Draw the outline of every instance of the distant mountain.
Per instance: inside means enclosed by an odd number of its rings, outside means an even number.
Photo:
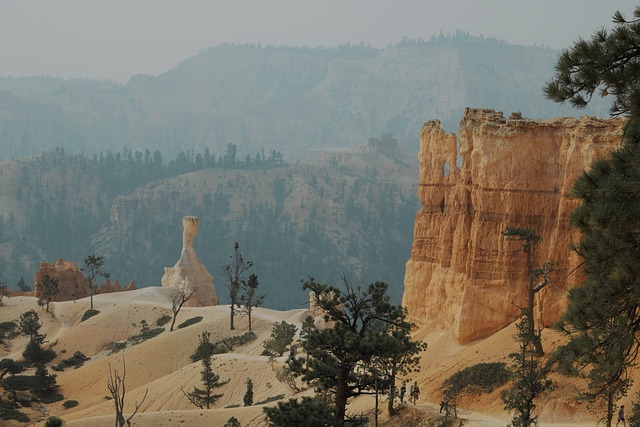
[[[82,264],[83,259],[92,254],[104,256],[106,270],[124,285],[133,279],[139,287],[159,284],[165,267],[172,267],[179,258],[182,247],[182,217],[195,214],[201,219],[195,246],[199,258],[213,275],[221,302],[228,302],[224,270],[237,240],[243,257],[256,263],[250,272],[257,274],[260,282],[259,294],[266,294],[265,306],[273,308],[299,308],[308,302],[308,295],[301,290],[300,280],[312,276],[322,282],[337,284],[343,274],[356,286],[379,280],[387,282],[395,302],[399,303],[402,295],[405,264],[410,255],[414,217],[418,209],[417,188],[417,159],[400,156],[396,147],[390,150],[374,145],[349,153],[327,154],[313,165],[284,163],[277,156],[253,158],[248,161],[215,163],[205,155],[164,165],[158,155],[146,157],[129,151],[92,159],[58,150],[27,158],[3,161],[0,165],[0,278],[14,288],[20,276],[31,284],[40,261],[54,262],[60,257]]]
[[[472,37],[460,32],[456,36],[434,38],[428,42],[406,40],[386,49],[349,45],[336,48],[303,48],[224,45],[210,48],[157,77],[138,75],[124,85],[112,82],[45,78],[0,78],[0,159],[33,155],[57,147],[91,156],[102,151],[116,152],[125,147],[139,151],[158,149],[172,159],[182,151],[202,152],[206,147],[219,157],[229,143],[235,144],[242,155],[253,155],[264,147],[280,150],[289,159],[311,159],[320,150],[359,146],[370,137],[385,132],[393,133],[406,153],[417,154],[419,129],[426,120],[439,118],[447,130],[455,130],[465,107],[490,108],[506,112],[521,111],[526,117],[541,118],[563,115],[607,115],[606,104],[600,103],[583,112],[555,104],[543,98],[542,87],[551,77],[558,52],[546,48],[517,46],[494,40]]]

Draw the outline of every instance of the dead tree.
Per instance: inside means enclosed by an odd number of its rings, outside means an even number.
[[[107,386],[110,392],[114,402],[116,414],[115,427],[131,426],[131,420],[135,415],[147,397],[148,389],[146,391],[140,403],[135,402],[135,411],[127,418],[124,417],[124,410],[126,390],[125,382],[126,374],[126,366],[124,356],[123,358],[123,368],[121,376],[117,369],[112,370],[109,363],[109,377]]]
[[[171,301],[172,307],[173,319],[170,328],[170,332],[173,331],[174,325],[178,314],[184,304],[191,298],[195,291],[194,290],[188,293],[182,288],[171,288],[168,299]]]

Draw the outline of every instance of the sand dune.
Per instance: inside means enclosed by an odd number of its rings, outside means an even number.
[[[201,362],[192,363],[190,357],[197,346],[199,334],[205,330],[211,332],[211,342],[247,332],[247,317],[236,317],[236,330],[229,331],[229,306],[183,308],[175,324],[196,316],[203,316],[203,321],[169,333],[168,328],[158,336],[111,355],[107,347],[110,343],[124,340],[140,332],[142,319],[153,329],[159,316],[171,313],[167,290],[158,286],[132,291],[94,296],[94,306],[101,313],[81,323],[81,317],[89,307],[89,298],[71,302],[52,303],[49,313],[38,307],[35,298],[22,296],[5,299],[1,311],[3,320],[18,319],[21,312],[36,308],[40,316],[48,343],[58,354],[56,362],[81,351],[91,359],[78,369],[69,368],[56,373],[61,392],[67,400],[76,400],[80,405],[70,409],[63,409],[62,401],[44,407],[40,416],[35,408],[29,415],[41,421],[49,414],[62,417],[68,426],[112,426],[114,422],[114,408],[106,385],[110,367],[122,371],[123,358],[126,362],[126,413],[130,412],[147,390],[148,396],[131,422],[136,426],[222,426],[233,415],[245,426],[266,426],[261,405],[242,407],[247,378],[251,378],[254,385],[254,402],[262,402],[277,396],[292,397],[294,392],[276,379],[276,371],[285,361],[284,356],[271,364],[267,357],[261,355],[263,342],[268,339],[274,322],[283,320],[300,326],[307,314],[305,310],[279,311],[259,308],[254,311],[253,329],[258,339],[237,348],[231,353],[214,356],[214,369],[227,384],[218,390],[223,396],[210,411],[195,408],[183,394],[200,384]],[[507,361],[507,355],[515,349],[514,337],[515,329],[513,325],[484,340],[465,345],[456,344],[450,333],[443,331],[420,331],[418,336],[429,344],[422,357],[421,372],[407,379],[420,382],[422,394],[418,405],[405,407],[401,417],[387,421],[386,409],[381,410],[382,425],[411,425],[411,420],[421,420],[437,412],[442,382],[458,370],[480,362]],[[539,403],[540,426],[575,427],[595,424],[593,415],[573,400],[576,385],[559,378],[556,390]],[[465,427],[506,425],[510,417],[504,413],[498,390],[490,395],[467,396],[459,402],[460,416],[467,420]],[[13,340],[9,349],[0,350],[0,357],[20,358],[27,339],[20,337]],[[361,397],[350,403],[350,410],[372,414],[374,403],[371,397]],[[562,343],[562,337],[550,331],[544,331],[545,347],[550,348]]]

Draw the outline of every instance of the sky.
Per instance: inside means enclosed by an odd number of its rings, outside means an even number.
[[[635,4],[627,0],[280,0],[0,0],[0,76],[34,76],[47,75],[66,78],[108,79],[125,82],[137,74],[159,75],[206,48],[224,43],[300,46],[334,46],[346,43],[358,43],[383,48],[406,37],[428,39],[433,35],[452,33],[459,29],[476,36],[494,37],[513,44],[547,46],[556,49],[569,47],[578,37],[589,38],[597,28],[611,27],[611,16],[618,9],[631,19]]]

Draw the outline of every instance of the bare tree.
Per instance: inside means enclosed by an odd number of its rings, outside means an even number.
[[[123,368],[121,376],[117,369],[112,370],[109,363],[109,376],[107,385],[114,402],[116,414],[115,427],[123,427],[124,425],[131,426],[131,420],[135,415],[147,397],[148,389],[146,391],[140,403],[135,402],[135,411],[127,418],[124,417],[124,410],[126,390],[125,382],[126,374],[126,366],[124,356],[123,359]]]
[[[184,288],[171,288],[170,292],[168,297],[171,302],[172,306],[173,319],[170,328],[170,332],[173,331],[175,322],[178,314],[184,304],[191,298],[195,291],[195,290],[190,291],[188,294]]]

